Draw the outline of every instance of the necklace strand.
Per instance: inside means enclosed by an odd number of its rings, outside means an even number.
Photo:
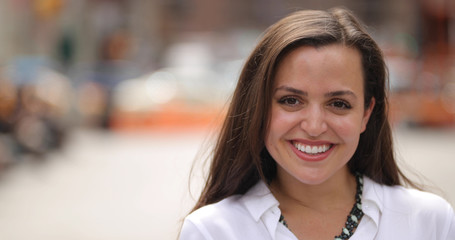
[[[356,181],[357,185],[356,189],[355,202],[351,210],[349,215],[347,216],[347,220],[344,227],[343,227],[340,235],[334,237],[334,240],[345,240],[350,238],[354,233],[360,221],[364,214],[362,210],[362,205],[361,200],[363,189],[363,177],[360,173],[355,173]],[[279,222],[289,229],[288,225],[283,215],[280,215]]]

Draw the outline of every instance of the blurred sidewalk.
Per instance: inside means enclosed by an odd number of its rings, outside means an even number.
[[[181,218],[185,215],[194,201],[188,193],[189,172],[193,159],[209,136],[207,132],[194,130],[181,133],[150,132],[146,133],[120,133],[80,130],[72,133],[66,147],[60,152],[52,154],[42,162],[32,161],[25,161],[0,174],[0,239],[11,240],[115,240],[176,239]],[[396,131],[396,142],[400,159],[405,159],[405,164],[417,170],[442,191],[434,190],[439,194],[444,191],[444,196],[454,204],[455,200],[454,178],[453,171],[455,167],[455,130],[415,130],[401,129]]]

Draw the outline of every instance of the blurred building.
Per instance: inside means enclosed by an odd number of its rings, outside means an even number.
[[[353,11],[370,27],[369,31],[382,47],[388,61],[391,79],[392,102],[401,102],[392,106],[392,119],[398,123],[410,123],[414,125],[450,125],[455,122],[453,49],[455,45],[454,1],[444,0],[433,1],[425,0],[344,0],[340,1],[296,0],[251,0],[247,1],[173,0],[0,0],[0,18],[5,24],[0,29],[0,61],[8,69],[15,69],[16,75],[8,76],[15,85],[33,85],[37,83],[36,73],[46,71],[61,75],[71,86],[66,112],[71,125],[98,126],[106,128],[132,126],[142,127],[185,119],[194,119],[188,122],[208,121],[215,116],[209,114],[202,118],[191,118],[204,112],[216,114],[218,110],[209,111],[205,109],[216,109],[223,105],[231,92],[243,60],[249,53],[263,30],[268,26],[292,11],[304,9],[326,9],[336,6],[345,6]],[[169,95],[164,102],[159,92],[168,91]],[[155,76],[166,76],[163,81]]]
[[[214,54],[227,54],[231,51],[221,49],[224,37],[234,31],[249,30],[261,32],[268,26],[291,11],[302,9],[325,9],[335,6],[346,6],[356,12],[367,24],[372,26],[376,34],[387,40],[396,34],[404,32],[417,38],[418,34],[420,6],[408,0],[392,1],[377,1],[373,0],[363,1],[350,0],[338,1],[331,0],[327,1],[267,0],[234,1],[224,0],[217,1],[201,0],[153,0],[149,1],[133,0],[1,0],[0,4],[2,13],[1,17],[4,22],[12,23],[0,28],[0,50],[2,63],[23,55],[36,55],[48,57],[60,63],[62,67],[94,62],[111,58],[118,60],[129,60],[139,67],[144,68],[164,67],[163,59],[166,49],[174,43],[184,41],[188,33],[213,33],[220,36],[219,46]]]

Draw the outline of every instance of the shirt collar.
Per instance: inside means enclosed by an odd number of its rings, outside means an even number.
[[[278,207],[279,203],[273,195],[266,184],[262,181],[260,181],[255,185],[242,197],[242,201],[243,201],[246,207],[255,220],[258,221],[263,214],[268,210],[275,207]],[[364,184],[362,198],[363,211],[375,216],[375,219],[378,220],[379,216],[383,209],[383,190],[382,186],[375,182],[371,179],[365,176],[363,176]]]
[[[273,195],[266,184],[262,181],[260,181],[250,189],[242,198],[244,204],[255,221],[259,221],[260,218],[269,210],[273,208],[278,207],[279,203]]]
[[[278,208],[279,203],[273,195],[265,182],[260,181],[250,189],[241,199],[246,208],[255,221],[258,221],[262,219],[272,238],[274,237],[281,213],[280,209]],[[365,215],[361,222],[361,225],[375,225],[374,228],[378,230],[379,220],[383,210],[383,206],[384,190],[382,186],[364,175],[363,180],[364,181],[362,199],[362,209]],[[365,226],[365,228],[358,227],[357,232],[361,229],[372,229]],[[373,236],[374,234],[371,230],[368,234]]]
[[[376,228],[378,227],[380,218],[384,208],[383,204],[384,194],[384,190],[382,186],[371,179],[365,176],[363,177],[364,183],[362,198],[362,209],[364,213],[364,217],[371,219]],[[362,222],[368,222],[367,220]]]
[[[279,218],[282,213],[278,207],[279,203],[273,195],[265,182],[260,181],[254,186],[240,199],[243,203],[253,218],[257,222],[262,221],[267,229],[272,239],[275,239],[277,227],[279,222]]]

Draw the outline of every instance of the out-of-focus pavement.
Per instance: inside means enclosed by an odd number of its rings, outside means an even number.
[[[24,161],[0,174],[0,240],[115,240],[176,239],[181,220],[194,202],[188,191],[188,180],[193,160],[205,141],[210,137],[206,131],[186,131],[182,133],[174,132],[122,133],[79,130],[72,133],[66,146],[62,151],[54,153],[41,162],[33,161]],[[398,129],[396,133],[396,142],[399,158],[408,167],[425,177],[425,182],[438,187],[429,189],[442,195],[453,204],[455,203],[455,174],[455,129],[430,130],[414,129]],[[200,176],[199,170],[195,170],[196,176]]]

